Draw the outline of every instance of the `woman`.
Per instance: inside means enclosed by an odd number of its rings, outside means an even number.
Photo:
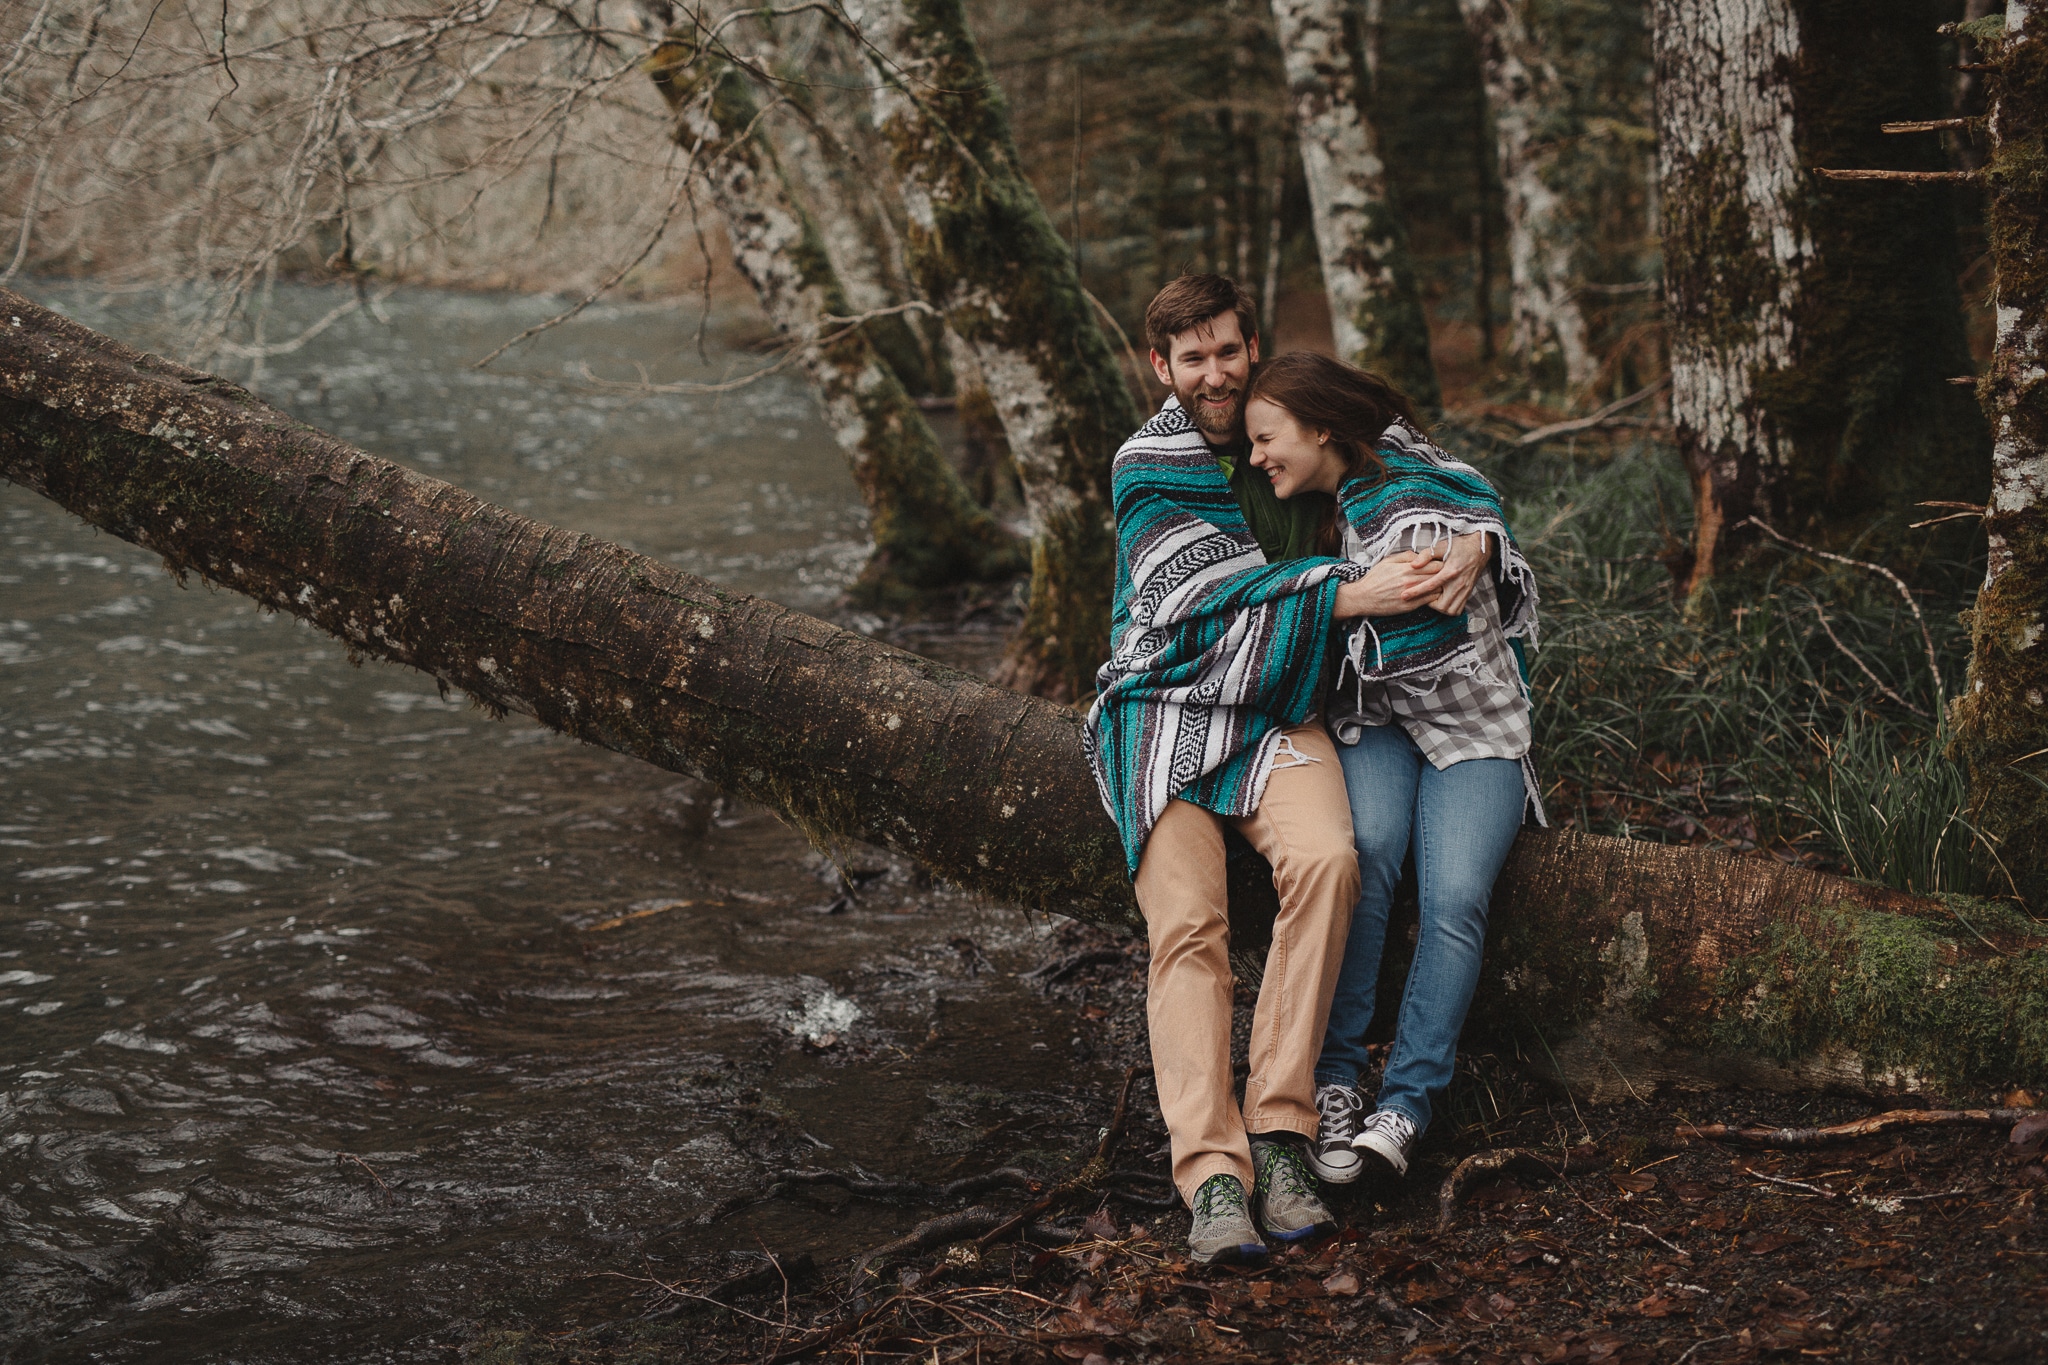
[[[1340,1183],[1356,1179],[1369,1153],[1399,1175],[1452,1077],[1456,1046],[1480,970],[1490,890],[1527,810],[1544,822],[1528,754],[1532,735],[1520,643],[1534,642],[1536,596],[1532,572],[1507,531],[1498,496],[1482,476],[1426,440],[1405,396],[1377,376],[1320,355],[1294,352],[1261,366],[1252,379],[1245,409],[1254,465],[1266,473],[1280,499],[1322,491],[1336,496],[1320,549],[1375,568],[1392,557],[1442,548],[1455,537],[1487,536],[1497,570],[1404,613],[1366,617],[1352,633],[1328,711],[1351,804],[1362,882],[1315,1076],[1321,1129],[1309,1162],[1323,1180]],[[1419,885],[1420,932],[1383,1081],[1369,1117],[1358,1090],[1392,896],[1411,847]]]

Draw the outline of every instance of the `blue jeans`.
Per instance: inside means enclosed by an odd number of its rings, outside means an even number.
[[[1417,873],[1421,926],[1376,1107],[1399,1110],[1424,1130],[1453,1073],[1455,1050],[1480,972],[1491,888],[1519,829],[1526,800],[1521,765],[1511,759],[1469,759],[1437,771],[1399,725],[1367,727],[1357,745],[1337,745],[1351,807],[1362,880],[1315,1076],[1317,1084],[1355,1086],[1366,1061],[1365,1034],[1374,1014],[1376,989],[1392,900],[1411,841]]]

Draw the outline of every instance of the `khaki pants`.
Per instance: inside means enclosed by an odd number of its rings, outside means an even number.
[[[1254,1183],[1247,1134],[1283,1131],[1314,1137],[1318,1128],[1313,1079],[1360,878],[1345,785],[1333,745],[1319,723],[1288,730],[1297,753],[1319,761],[1291,765],[1284,747],[1256,812],[1245,817],[1222,817],[1182,800],[1171,801],[1149,836],[1135,881],[1136,898],[1147,923],[1151,952],[1147,1006],[1158,1095],[1171,1138],[1173,1181],[1191,1206],[1198,1186],[1216,1173],[1236,1174],[1249,1194]],[[1230,1052],[1232,997],[1223,825],[1226,819],[1271,863],[1281,906],[1254,1015],[1243,1110],[1233,1100]]]

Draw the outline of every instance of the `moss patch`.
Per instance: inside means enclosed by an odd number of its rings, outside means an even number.
[[[1996,953],[1981,940],[2014,932],[2023,918],[1990,902],[1958,903],[1956,917],[1947,921],[1844,908],[1819,911],[1773,928],[1767,946],[1728,964],[1715,984],[1715,1020],[1707,1030],[1710,1042],[1791,1063],[1835,1047],[1852,1050],[1872,1077],[1894,1069],[1912,1072],[1953,1093],[2004,1083],[2037,1084],[2048,1077],[2048,949],[2035,947]]]

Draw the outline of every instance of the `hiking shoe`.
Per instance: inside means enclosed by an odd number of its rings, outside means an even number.
[[[1317,1196],[1313,1175],[1304,1153],[1306,1140],[1290,1136],[1254,1136],[1251,1140],[1251,1152],[1255,1175],[1254,1210],[1260,1229],[1278,1241],[1292,1243],[1337,1230],[1336,1220]]]
[[[1404,1113],[1391,1109],[1380,1109],[1365,1119],[1353,1144],[1356,1149],[1372,1153],[1384,1162],[1397,1175],[1405,1175],[1408,1167],[1408,1154],[1419,1134],[1415,1122]]]
[[[1269,1253],[1248,1212],[1244,1187],[1237,1177],[1222,1173],[1207,1179],[1197,1190],[1193,1204],[1193,1220],[1189,1235],[1190,1259],[1198,1264],[1228,1264],[1263,1265]]]
[[[1358,1134],[1364,1101],[1354,1087],[1332,1084],[1317,1087],[1314,1098],[1321,1119],[1318,1135],[1308,1154],[1308,1165],[1323,1182],[1334,1184],[1350,1183],[1359,1176],[1364,1161],[1352,1144]]]

